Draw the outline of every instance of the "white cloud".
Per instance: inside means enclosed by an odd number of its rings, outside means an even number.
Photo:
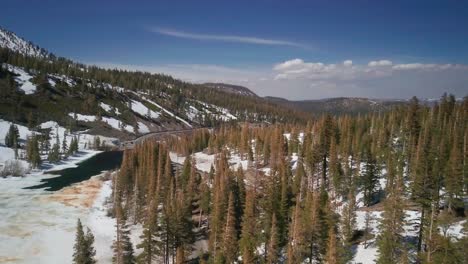
[[[270,39],[255,37],[246,36],[226,35],[203,34],[193,33],[175,30],[171,29],[159,28],[150,29],[151,32],[169,36],[188,39],[205,40],[213,41],[232,42],[253,44],[264,45],[288,46],[305,48],[309,48],[310,46],[295,42],[282,40]]]
[[[348,66],[348,67],[353,65],[353,64],[352,60],[345,60],[343,63],[344,66]]]
[[[392,65],[392,61],[386,60],[381,60],[377,61],[370,61],[368,64],[368,66],[372,67],[385,66],[390,66]]]
[[[394,64],[393,69],[398,70],[464,70],[468,70],[468,66],[467,65],[455,64],[432,64],[414,63],[410,63],[408,64],[401,64],[395,65]]]
[[[292,59],[276,65],[274,67],[275,70],[284,70],[295,66],[299,66],[304,64],[304,61],[301,59]]]
[[[392,75],[396,71],[403,71],[430,70],[434,71],[455,70],[468,70],[468,66],[456,64],[425,64],[421,63],[399,64],[394,64],[389,60],[370,61],[367,65],[354,65],[351,60],[347,60],[340,64],[327,64],[320,62],[305,62],[304,60],[296,58],[274,65],[273,70],[276,72],[275,79],[297,79],[322,80],[359,80],[379,78]]]

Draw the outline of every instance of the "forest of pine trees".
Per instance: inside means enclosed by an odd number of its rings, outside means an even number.
[[[468,136],[468,97],[457,102],[453,96],[444,95],[438,103],[430,107],[422,105],[414,97],[409,104],[385,113],[376,113],[360,116],[320,116],[305,125],[293,124],[251,126],[247,124],[222,126],[213,130],[200,130],[190,136],[174,137],[162,142],[147,141],[134,149],[125,151],[121,169],[113,181],[114,212],[117,219],[117,239],[114,244],[114,263],[185,263],[194,256],[196,241],[206,241],[206,252],[197,256],[197,262],[204,263],[346,263],[353,259],[357,245],[377,248],[377,263],[467,263],[466,247],[468,226],[466,219]],[[140,245],[134,245],[143,252],[135,257],[128,238],[128,225],[140,223],[144,226]],[[209,173],[197,170],[196,161],[192,154],[200,151],[217,156]],[[408,211],[416,212],[415,235],[406,234]],[[464,220],[464,236],[456,238],[449,230],[452,225]],[[229,163],[232,154],[247,160],[248,166],[240,169]],[[171,163],[170,151],[186,157],[184,165]],[[364,217],[365,228],[358,228],[358,214]],[[375,221],[379,232],[372,231],[371,224]],[[381,217],[375,219],[375,213],[381,213]]]

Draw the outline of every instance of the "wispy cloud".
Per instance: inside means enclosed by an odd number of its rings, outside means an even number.
[[[231,42],[238,43],[242,43],[262,45],[284,46],[288,46],[304,48],[310,48],[310,46],[295,42],[282,40],[268,39],[256,37],[243,36],[229,35],[201,34],[187,32],[170,29],[164,28],[160,28],[156,27],[150,29],[151,32],[174,37],[189,39],[213,41]]]

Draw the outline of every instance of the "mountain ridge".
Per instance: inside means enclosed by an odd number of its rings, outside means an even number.
[[[259,96],[250,89],[244,86],[224,83],[203,83],[203,85],[212,88],[226,91],[235,94],[237,94],[249,96],[258,97]]]
[[[53,57],[53,54],[42,48],[30,41],[24,39],[24,38],[20,37],[13,32],[6,29],[0,26],[0,47],[3,47],[27,56],[32,56],[42,58],[46,58]]]

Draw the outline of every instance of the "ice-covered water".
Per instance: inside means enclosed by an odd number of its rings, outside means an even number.
[[[24,188],[38,183],[40,179],[51,176],[51,175],[30,175],[24,178],[0,178],[0,263],[4,262],[11,263],[71,263],[72,250],[75,225],[78,217],[82,218],[86,216],[87,212],[83,209],[64,205],[58,202],[51,201],[46,198],[51,194],[39,189],[35,190],[23,189]]]
[[[90,208],[68,204],[64,202],[52,199],[58,192],[49,192],[42,189],[24,189],[38,184],[44,179],[58,176],[36,172],[21,178],[16,177],[0,178],[0,263],[19,263],[24,264],[35,263],[72,263],[72,258],[75,235],[76,222],[79,217],[85,226],[89,227],[95,236],[95,246],[97,253],[98,263],[111,263],[112,254],[111,247],[115,231],[115,220],[107,216],[107,209],[104,205],[111,193],[111,181],[103,182]],[[90,199],[79,192],[68,194],[64,199]],[[79,161],[75,161],[67,166],[63,165],[60,167],[73,167]],[[134,232],[136,238],[139,232]]]

